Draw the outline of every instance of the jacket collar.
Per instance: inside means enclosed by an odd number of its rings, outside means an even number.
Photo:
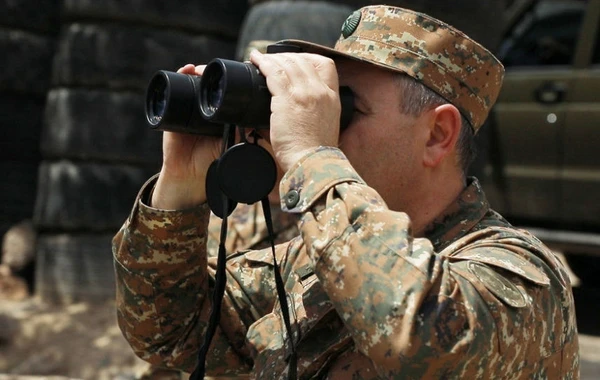
[[[471,231],[485,216],[489,210],[489,204],[483,191],[477,179],[473,177],[469,177],[467,181],[467,185],[456,200],[447,207],[441,215],[428,225],[425,231],[425,237],[429,239],[434,246],[435,250],[439,252],[454,241],[462,237]]]

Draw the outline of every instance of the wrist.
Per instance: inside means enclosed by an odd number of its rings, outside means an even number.
[[[199,179],[180,179],[170,178],[168,175],[161,171],[153,191],[150,198],[150,206],[154,208],[169,210],[181,210],[195,207],[206,202],[205,178]]]
[[[310,147],[301,149],[297,149],[292,152],[287,153],[283,159],[280,162],[281,167],[284,172],[286,172],[311,153],[314,152],[320,148],[319,146]]]

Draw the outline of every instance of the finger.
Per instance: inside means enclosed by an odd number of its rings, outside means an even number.
[[[320,80],[334,88],[338,88],[338,76],[334,61],[329,58],[320,55],[305,53],[278,53],[276,54],[269,54],[268,57],[276,61],[287,74],[291,84],[295,86],[299,84],[303,85],[314,80],[318,81]]]
[[[256,50],[255,50],[250,53],[251,61],[259,70],[266,79],[270,91],[273,96],[284,95],[291,86],[289,77],[284,68],[270,55],[263,54]]]
[[[339,87],[339,79],[336,66],[333,60],[327,57],[321,55],[306,53],[296,53],[297,57],[301,58],[302,65],[309,65],[312,67],[305,67],[304,70],[310,70],[315,72],[320,78],[324,82],[332,89],[337,92]]]
[[[198,65],[196,66],[195,67],[195,74],[201,76],[203,73],[206,67],[206,65]]]
[[[275,54],[269,54],[265,56],[280,68],[287,75],[287,79],[289,82],[289,86],[297,89],[304,88],[320,84],[321,78],[317,70],[318,65],[311,60],[307,59],[307,55],[294,53],[279,53]]]
[[[330,89],[337,93],[339,88],[339,82],[337,72],[334,61],[326,57],[314,54],[302,53],[290,53],[264,54],[257,52],[251,55],[251,60],[267,78],[268,82],[274,84],[278,87],[270,88],[271,91],[280,89],[285,90],[291,88],[299,89],[314,86],[322,85],[323,81]],[[272,93],[277,96],[277,91]]]
[[[296,53],[278,53],[268,55],[269,59],[271,59],[283,69],[287,75],[291,86],[305,86],[318,77],[313,66],[297,55]]]
[[[196,75],[201,76],[206,66],[207,65],[199,65],[187,64],[176,71],[179,72],[177,73],[192,75]]]
[[[295,106],[304,107],[313,107],[324,102],[334,101],[338,97],[337,74],[336,70],[330,70],[327,74],[318,72],[317,67],[323,66],[319,59],[296,53],[288,54],[277,53],[272,56],[284,69],[288,76],[290,85],[288,97],[293,97]],[[275,98],[272,104],[272,110],[278,109],[277,105],[281,99]],[[287,101],[284,101],[283,107],[288,108]]]
[[[177,70],[178,73],[187,74],[193,74],[195,70],[195,65],[191,64],[187,64]]]
[[[280,53],[272,55],[273,59],[280,62],[288,76],[290,84],[290,92],[289,96],[293,97],[296,104],[302,107],[307,106],[311,107],[315,106],[314,102],[321,104],[325,104],[322,102],[339,102],[338,98],[339,96],[338,74],[333,61],[325,57],[312,54],[299,54],[297,53],[285,54]],[[272,101],[276,102],[281,99],[275,99]]]

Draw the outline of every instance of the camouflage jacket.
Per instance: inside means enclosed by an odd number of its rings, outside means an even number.
[[[227,236],[225,242],[225,248],[228,253],[234,253],[241,250],[245,250],[258,249],[270,247],[270,242],[267,228],[261,204],[257,203],[249,205],[239,203],[233,212],[227,219]],[[274,240],[276,244],[287,242],[298,235],[297,224],[299,220],[298,215],[284,212],[278,205],[271,207],[271,216],[274,233]],[[221,229],[222,219],[211,213],[208,230],[207,252],[211,255],[215,255],[218,251]]]
[[[272,275],[272,255],[269,249],[235,253],[228,256],[227,286],[220,325],[210,348],[208,371],[210,375],[248,373],[259,379],[285,379],[292,338],[298,353],[299,378],[356,379],[393,378],[419,379],[460,378],[502,379],[529,378],[574,379],[579,377],[578,345],[573,296],[568,277],[558,258],[532,235],[512,227],[490,208],[477,181],[472,179],[461,195],[429,228],[424,238],[411,237],[410,218],[404,213],[389,210],[378,194],[363,182],[337,148],[320,148],[293,167],[281,181],[282,207],[291,213],[301,213],[301,236],[277,247],[276,251],[287,290],[294,335],[289,337],[283,324]],[[206,327],[210,308],[210,293],[216,260],[205,253],[209,212],[206,205],[183,211],[158,210],[145,206],[143,200],[152,185],[151,181],[142,190],[130,216],[113,241],[117,282],[118,321],[125,337],[140,357],[154,363],[163,362],[190,372],[196,366],[196,355]]]

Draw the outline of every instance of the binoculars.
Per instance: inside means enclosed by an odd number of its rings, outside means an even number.
[[[271,95],[266,84],[266,79],[252,63],[216,58],[208,63],[202,76],[190,75],[161,70],[155,73],[149,83],[146,93],[145,111],[147,123],[152,129],[212,136],[222,136],[224,124],[260,129],[269,129]],[[354,107],[352,91],[347,87],[340,87],[341,113],[340,129],[346,128],[351,121]],[[301,48],[294,45],[279,43],[267,46],[267,53],[292,52],[302,52]]]

